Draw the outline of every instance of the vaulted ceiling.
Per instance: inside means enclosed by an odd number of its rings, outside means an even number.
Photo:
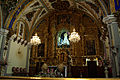
[[[6,0],[2,0],[3,6],[2,5],[3,11],[6,11],[7,15],[4,16],[6,19],[4,21],[4,27],[9,28],[13,28],[14,30],[14,26],[15,28],[17,22],[22,21],[24,22],[27,27],[29,31],[30,32],[31,32],[33,28],[34,28],[37,23],[41,21],[42,24],[42,19],[47,15],[51,13],[56,10],[57,11],[68,10],[72,10],[76,9],[84,12],[91,16],[95,20],[99,22],[97,23],[101,22],[103,17],[109,14],[110,14],[109,1],[110,0]],[[2,14],[4,15],[4,13]]]

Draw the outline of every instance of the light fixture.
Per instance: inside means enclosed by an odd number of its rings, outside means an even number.
[[[19,46],[18,53],[19,54],[21,54],[21,51]]]
[[[30,42],[32,45],[37,45],[41,44],[41,41],[37,35],[37,34],[36,32],[35,36],[33,36]]]
[[[74,43],[79,41],[80,39],[80,37],[78,33],[74,31],[76,30],[74,29],[73,28],[73,32],[70,34],[69,39],[71,42],[75,42]]]

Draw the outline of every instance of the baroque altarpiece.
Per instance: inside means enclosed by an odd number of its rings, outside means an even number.
[[[76,11],[69,10],[69,12],[67,11],[60,12],[58,11],[54,11],[47,16],[42,19],[37,27],[34,32],[35,34],[36,32],[41,40],[41,44],[37,46],[32,46],[31,51],[31,57],[30,64],[31,66],[35,66],[40,62],[44,62],[49,66],[56,66],[61,63],[62,63],[67,66],[68,60],[68,52],[71,56],[72,62],[72,66],[84,66],[87,64],[86,61],[87,59],[94,60],[98,61],[98,57],[102,56],[104,52],[103,50],[104,50],[102,46],[104,45],[100,39],[100,30],[96,23],[94,19],[85,13],[76,10]],[[69,36],[71,32],[72,32],[75,27],[76,33],[77,31],[80,36],[80,41],[75,43],[70,42],[69,40]],[[45,23],[42,23],[43,22]]]

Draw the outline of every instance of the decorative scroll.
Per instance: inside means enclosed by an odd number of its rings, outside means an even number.
[[[51,4],[54,9],[59,10],[67,10],[70,6],[70,5],[69,1],[64,1],[56,0],[58,1]]]
[[[28,19],[29,23],[32,19],[32,18],[34,15],[36,11],[33,11],[26,14],[27,21]]]
[[[70,17],[71,19],[70,15],[61,14],[63,15],[58,15],[57,18],[57,25],[62,23],[66,23],[70,24]]]

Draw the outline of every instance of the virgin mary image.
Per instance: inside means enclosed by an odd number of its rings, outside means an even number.
[[[59,46],[64,45],[69,45],[70,44],[68,38],[69,37],[67,33],[68,32],[63,32],[60,36],[59,38],[58,36],[58,44]]]

